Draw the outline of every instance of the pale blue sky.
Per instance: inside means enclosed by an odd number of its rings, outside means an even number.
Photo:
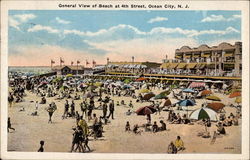
[[[174,52],[173,48],[179,48],[184,45],[195,45],[190,47],[199,47],[196,45],[206,44],[216,45],[218,43],[225,41],[233,42],[237,40],[241,40],[241,11],[109,11],[77,10],[71,11],[67,10],[54,10],[56,11],[47,10],[16,11],[13,10],[9,12],[9,55],[23,55],[27,56],[27,51],[38,48],[41,50],[45,47],[51,47],[55,49],[73,52],[77,52],[77,56],[81,55],[89,59],[98,57],[102,59],[113,54],[119,54],[121,56],[128,53],[130,55],[132,51],[128,49],[131,44],[136,51],[133,53],[141,57],[140,61],[148,58],[152,61],[159,61],[159,59],[151,57],[145,57],[141,48],[146,48],[147,53],[152,55],[154,45],[158,47],[170,45],[170,49],[163,47],[157,54],[162,56],[164,51],[172,55]],[[121,47],[123,43],[126,48]]]

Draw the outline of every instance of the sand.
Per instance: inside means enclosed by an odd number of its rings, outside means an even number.
[[[157,121],[158,126],[160,119],[167,123],[167,131],[154,133],[150,132],[145,132],[143,128],[139,128],[144,131],[139,136],[131,132],[124,132],[126,121],[130,121],[131,127],[135,124],[141,125],[146,123],[146,117],[133,114],[127,117],[125,113],[130,107],[119,106],[115,106],[114,120],[110,120],[111,122],[104,126],[104,131],[103,136],[97,140],[93,140],[93,137],[90,137],[89,145],[91,149],[91,153],[166,153],[168,144],[176,139],[176,136],[179,135],[183,141],[186,149],[177,153],[233,153],[237,154],[241,153],[241,120],[239,120],[239,126],[225,127],[227,134],[224,136],[217,138],[214,144],[210,144],[212,138],[202,138],[197,136],[198,132],[204,131],[205,127],[196,123],[194,125],[176,124],[169,124],[166,120],[169,112],[162,111],[160,115],[152,114],[152,122]],[[71,148],[72,136],[73,132],[72,127],[75,126],[76,121],[72,118],[62,120],[61,116],[63,113],[65,100],[54,100],[54,98],[47,98],[47,104],[39,105],[38,112],[39,116],[31,116],[30,114],[35,111],[35,101],[42,99],[31,93],[26,91],[27,95],[24,102],[14,104],[11,108],[8,109],[8,115],[11,119],[12,125],[16,130],[8,133],[8,151],[15,151],[36,152],[38,149],[40,140],[45,140],[45,152],[69,152]],[[52,100],[56,103],[58,108],[55,112],[52,119],[53,123],[48,125],[48,114],[45,109]],[[225,95],[216,92],[215,95],[219,96],[225,105],[232,103],[234,99],[230,99]],[[123,99],[127,105],[131,99],[130,97],[110,97],[115,101]],[[134,111],[140,107],[150,104],[149,102],[137,103],[132,99],[134,103]],[[228,106],[225,107],[227,115],[231,113],[236,113],[236,109]],[[199,108],[205,100],[197,100],[197,105],[189,108],[192,110]],[[211,136],[216,129],[215,123],[212,123],[212,125],[209,129]],[[80,111],[80,105],[81,100],[76,100],[76,110]],[[103,114],[101,110],[94,110],[93,113],[96,113],[98,117]],[[178,102],[170,94],[169,96],[172,103]],[[25,108],[25,112],[18,112],[21,107]],[[153,90],[154,93],[158,93],[163,90]],[[175,111],[183,114],[188,112],[186,111]],[[89,124],[93,124],[90,120]],[[96,106],[99,104],[97,101]]]

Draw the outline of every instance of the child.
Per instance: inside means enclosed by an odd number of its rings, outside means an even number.
[[[131,131],[129,122],[128,120],[125,127],[125,131]]]
[[[84,149],[86,150],[87,147],[88,151],[91,151],[89,145],[88,147],[88,142],[89,140],[87,135],[86,135],[84,143]]]

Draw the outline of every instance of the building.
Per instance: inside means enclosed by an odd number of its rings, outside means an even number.
[[[52,67],[52,72],[56,72],[58,76],[59,75],[63,75],[72,74],[74,75],[79,74],[84,74],[86,70],[90,70],[87,68],[87,69],[82,66],[78,65],[80,66],[76,66],[70,65],[72,66],[68,66],[64,65],[66,66],[56,66]]]
[[[175,54],[175,59],[171,62],[166,60],[161,66],[162,69],[172,70],[176,70],[193,74],[199,74],[215,76],[235,76],[240,77],[242,70],[242,42],[237,42],[233,45],[228,43],[224,42],[216,46],[209,47],[208,45],[202,45],[197,48],[192,48],[188,46],[184,46],[179,49],[176,49]]]
[[[148,70],[156,68],[159,68],[161,64],[160,63],[152,62],[109,62],[107,63],[105,71],[108,72],[116,72],[133,73],[138,73],[138,74],[147,72]]]

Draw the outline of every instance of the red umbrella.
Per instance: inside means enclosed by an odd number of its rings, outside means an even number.
[[[142,107],[140,108],[136,111],[137,115],[147,115],[155,113],[157,111],[154,107],[150,106],[144,106],[146,107]]]
[[[213,93],[209,90],[204,90],[201,92],[201,96],[204,96],[212,94]]]
[[[232,93],[229,95],[229,98],[232,98],[241,96],[241,92],[237,91]]]
[[[226,106],[222,103],[217,103],[213,102],[215,103],[208,103],[207,106],[208,107],[212,109],[217,112],[224,108]]]
[[[147,79],[143,77],[142,77],[135,80],[138,81],[143,81]]]

